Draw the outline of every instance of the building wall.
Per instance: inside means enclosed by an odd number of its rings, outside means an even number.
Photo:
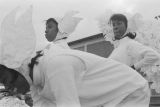
[[[71,45],[69,46],[73,49],[75,49],[79,50],[84,51],[95,54],[100,56],[108,58],[107,57],[109,56],[113,49],[113,45],[111,45],[111,43],[107,41],[106,41],[102,38],[93,38],[89,40],[85,40],[75,43],[77,44]]]

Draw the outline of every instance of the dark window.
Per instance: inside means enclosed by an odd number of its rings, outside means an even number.
[[[112,51],[113,50],[113,46],[109,43],[111,42],[105,41],[100,41],[102,42],[98,42],[91,44],[87,45],[87,52],[88,52],[104,57],[108,57]]]
[[[84,46],[79,47],[75,48],[74,49],[82,51],[85,51]]]

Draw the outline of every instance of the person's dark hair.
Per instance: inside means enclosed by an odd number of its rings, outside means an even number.
[[[38,63],[37,59],[42,56],[43,56],[42,49],[41,51],[37,51],[36,54],[36,56],[31,59],[31,63],[28,64],[30,71],[30,73],[29,74],[33,82],[33,71],[34,65],[37,65]]]
[[[131,32],[128,33],[124,36],[127,37],[125,36],[129,37],[131,39],[135,39],[136,35],[136,33],[134,32],[131,33]]]
[[[0,77],[1,79],[3,75],[6,75],[6,72],[9,71],[12,75],[13,78],[15,78],[12,82],[13,84],[15,80],[18,76],[17,71],[13,69],[11,69],[5,66],[0,64]]]
[[[128,21],[125,15],[121,14],[114,14],[110,17],[109,22],[110,23],[114,20],[123,21],[125,23],[126,29],[128,26]]]
[[[46,24],[50,23],[48,22],[54,22],[58,27],[58,23],[54,18],[50,18],[46,20]]]
[[[9,87],[8,88],[7,90],[14,90],[12,89],[17,88],[17,93],[25,94],[26,93],[30,90],[30,86],[28,82],[27,81],[24,76],[17,71],[13,69],[12,69],[0,64],[0,78],[4,78],[2,77],[8,74],[5,72],[9,72],[12,76],[12,80],[10,84],[7,84],[6,85],[6,80],[2,81],[1,81],[4,85],[5,86]],[[6,86],[8,85],[10,86]]]

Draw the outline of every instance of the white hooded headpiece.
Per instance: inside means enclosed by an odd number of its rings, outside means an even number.
[[[63,18],[57,18],[59,17],[55,18],[58,23],[58,27],[59,31],[55,40],[54,41],[60,40],[61,39],[65,37],[67,37],[72,33],[73,33],[79,23],[82,19],[83,18],[73,16],[80,12],[77,11],[70,11],[66,13]]]

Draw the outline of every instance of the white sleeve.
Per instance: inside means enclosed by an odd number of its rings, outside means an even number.
[[[134,64],[134,65],[136,69],[140,69],[142,67],[150,66],[156,63],[159,59],[159,54],[155,51],[149,47],[145,46],[141,44],[132,44],[131,48],[132,50],[132,54],[135,56],[140,58],[140,60]]]
[[[142,55],[144,53],[143,58],[144,59],[142,59],[138,62],[134,64],[135,68],[139,68],[153,65],[154,64],[158,61],[159,58],[155,52],[151,51],[146,51],[146,52],[142,52]]]
[[[48,80],[51,92],[51,94],[54,94],[54,96],[56,99],[56,103],[57,107],[81,107],[80,105],[78,91],[77,93],[77,88],[75,76],[75,69],[72,63],[65,61],[65,59],[59,59],[59,61],[53,62],[55,63],[51,66],[47,68],[49,73],[48,74]]]

